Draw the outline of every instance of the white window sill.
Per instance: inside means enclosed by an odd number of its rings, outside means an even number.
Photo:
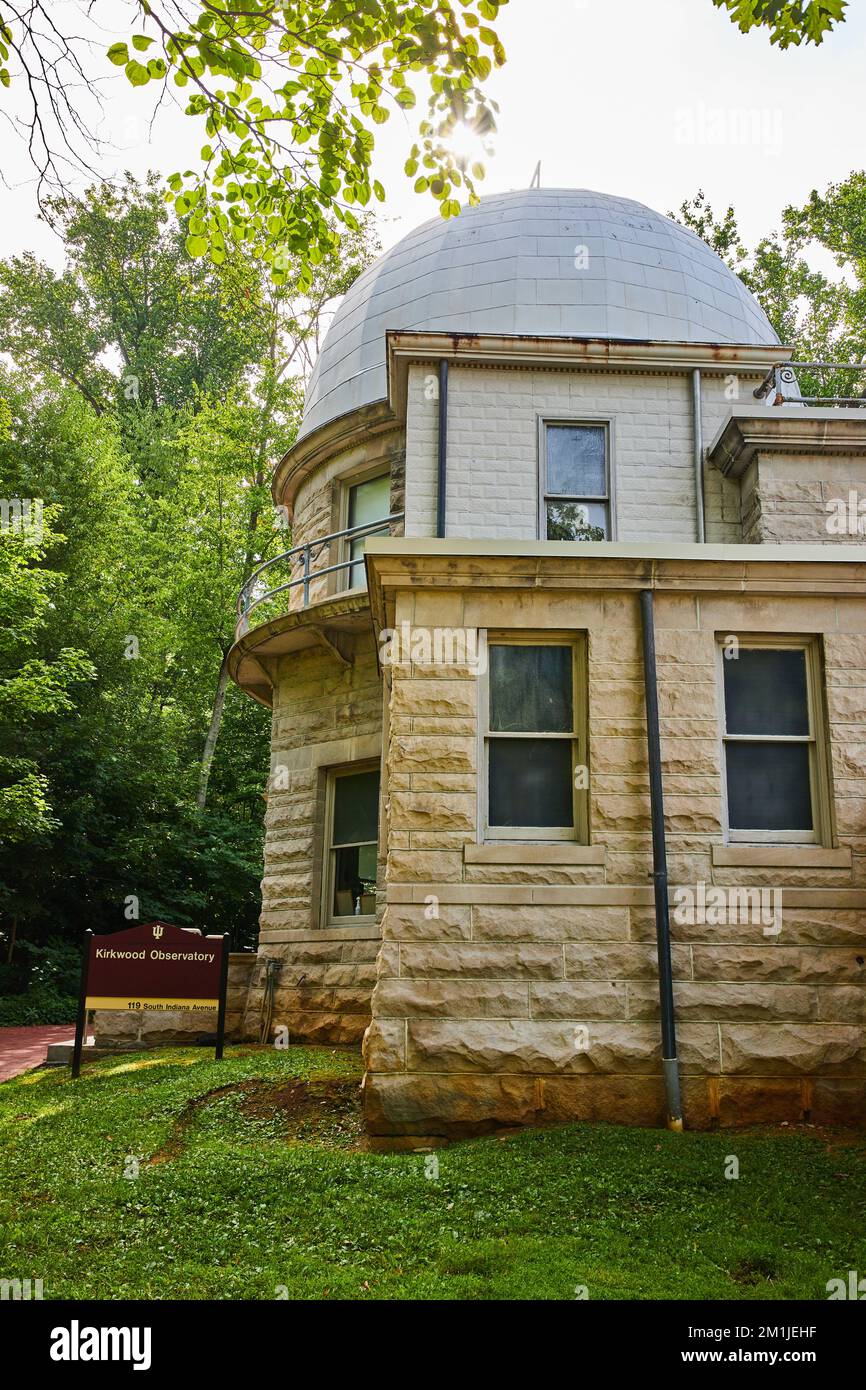
[[[480,844],[464,844],[464,862],[480,864],[538,864],[603,865],[606,860],[606,849],[602,846],[591,846],[567,842],[550,843],[501,841]]]
[[[810,844],[733,844],[712,846],[712,863],[719,866],[824,868],[829,869],[850,869],[852,864],[852,854],[850,846],[832,848]]]

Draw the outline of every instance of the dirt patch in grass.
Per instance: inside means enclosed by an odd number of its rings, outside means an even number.
[[[313,1079],[274,1083],[265,1080],[251,1079],[217,1087],[189,1101],[175,1122],[171,1138],[148,1159],[151,1166],[169,1162],[182,1152],[187,1131],[199,1114],[210,1105],[230,1095],[237,1096],[241,1113],[251,1119],[280,1119],[288,1142],[321,1143],[343,1148],[366,1149],[367,1143],[363,1123],[360,1088],[356,1079]]]
[[[356,1079],[311,1079],[259,1087],[244,1098],[240,1108],[244,1114],[257,1118],[266,1118],[277,1112],[285,1124],[288,1137],[297,1142],[315,1142],[338,1143],[341,1147],[366,1148],[362,1113],[360,1088]]]

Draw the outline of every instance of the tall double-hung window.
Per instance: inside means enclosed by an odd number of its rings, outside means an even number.
[[[586,839],[587,811],[584,639],[489,638],[487,643],[487,662],[484,731],[484,838],[489,839],[534,840]]]
[[[763,639],[754,638],[732,639],[729,635],[719,645],[724,788],[728,834],[731,841],[829,843],[829,774],[824,726],[820,650],[817,642],[793,638]]]

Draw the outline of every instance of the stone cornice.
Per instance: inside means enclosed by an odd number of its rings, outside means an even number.
[[[617,542],[586,543],[375,538],[367,542],[366,560],[373,621],[380,629],[386,626],[386,593],[401,589],[532,589],[635,592],[647,588],[672,592],[749,593],[757,595],[854,595],[866,598],[866,546],[653,544]]]
[[[708,461],[726,476],[738,479],[759,453],[799,453],[813,456],[835,454],[857,455],[866,453],[866,411],[842,407],[806,407],[791,405],[759,409],[749,406],[733,406],[729,419],[721,427],[707,453]]]

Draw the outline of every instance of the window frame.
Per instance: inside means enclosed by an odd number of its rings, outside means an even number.
[[[375,841],[356,842],[360,845],[375,843],[377,854],[377,898],[378,894],[378,871],[382,800],[381,759],[367,759],[326,769],[322,853],[322,883],[320,913],[320,924],[323,929],[376,924],[377,916],[375,906],[372,914],[348,915],[339,915],[331,908],[334,901],[334,883],[337,848],[333,844],[333,828],[336,783],[339,778],[374,771],[378,772],[380,778]]]
[[[538,433],[538,514],[537,519],[538,539],[547,541],[547,500],[581,503],[586,502],[602,502],[606,504],[608,516],[608,541],[617,540],[615,469],[615,435],[614,420],[608,415],[585,413],[573,416],[559,416],[539,415],[537,419]],[[548,429],[552,427],[582,427],[603,428],[605,437],[605,472],[606,494],[576,496],[548,493]],[[572,542],[581,545],[587,542]]]
[[[391,466],[379,460],[374,464],[367,465],[339,478],[339,497],[337,523],[334,529],[341,532],[348,529],[352,489],[385,476],[389,479],[389,493],[388,510],[383,522],[391,515]],[[361,592],[367,589],[366,581],[361,585],[351,586],[352,569],[349,567],[333,575],[336,581],[335,592]],[[338,543],[338,556],[332,563],[349,565],[351,558],[352,539],[344,536]],[[363,557],[358,561],[352,562],[363,564]]]
[[[575,787],[575,769],[583,764],[589,769],[589,748],[587,636],[585,632],[545,630],[541,632],[526,632],[481,630],[482,658],[479,680],[478,759],[479,775],[478,842],[548,843],[563,842],[589,845],[589,790]],[[574,825],[570,827],[494,826],[489,825],[489,743],[491,738],[570,739],[572,744],[571,781]],[[567,646],[572,648],[572,701],[574,730],[571,734],[537,732],[533,731],[508,733],[490,731],[490,682],[489,647],[502,645],[543,646]]]
[[[716,669],[722,812],[725,843],[763,845],[810,845],[833,846],[832,801],[828,753],[829,738],[824,690],[824,667],[820,637],[797,634],[746,634],[716,633]],[[726,745],[730,743],[806,743],[809,750],[809,791],[813,822],[811,830],[770,830],[731,828],[729,819]],[[741,735],[728,733],[724,678],[725,647],[735,635],[740,649],[802,650],[805,654],[806,695],[809,730],[808,735]]]

